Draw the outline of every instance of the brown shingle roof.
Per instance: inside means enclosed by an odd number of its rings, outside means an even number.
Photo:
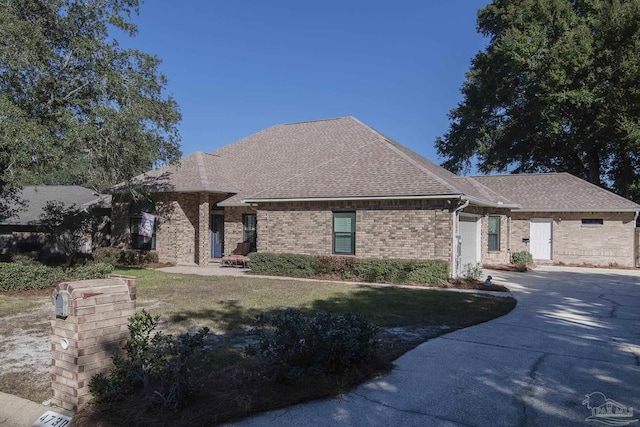
[[[247,137],[209,153],[197,152],[184,158],[177,165],[168,165],[135,178],[157,190],[221,192],[231,196],[219,205],[233,205],[248,202],[300,199],[399,198],[446,196],[453,197],[464,195],[475,204],[508,207],[523,210],[638,210],[640,206],[568,174],[553,174],[459,177],[444,169],[352,117],[277,125]]]
[[[240,158],[253,165],[252,173],[247,176],[237,178],[237,182],[242,181],[243,191],[228,201],[318,198],[402,197],[419,196],[452,195],[464,194],[462,187],[454,180],[455,176],[352,117],[340,118],[275,126],[213,152],[222,163],[237,165]],[[472,195],[486,203],[497,203],[498,199],[492,201],[474,190]]]
[[[602,188],[567,173],[547,173],[543,174],[524,174],[489,176],[476,176],[472,178],[478,182],[522,206],[521,211],[551,211],[555,212],[570,211],[640,211],[640,205],[626,199]]]

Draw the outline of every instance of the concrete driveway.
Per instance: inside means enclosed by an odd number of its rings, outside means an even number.
[[[632,420],[640,417],[640,271],[551,267],[542,267],[527,273],[491,272],[495,282],[509,286],[518,300],[518,306],[507,316],[426,342],[396,361],[397,366],[392,373],[364,385],[341,397],[297,406],[257,416],[235,424],[239,426],[564,426],[606,425],[600,422],[585,420],[593,413],[582,403],[588,393],[599,392],[623,406],[636,408],[636,415],[622,418]],[[602,395],[592,395],[592,407],[601,404]]]

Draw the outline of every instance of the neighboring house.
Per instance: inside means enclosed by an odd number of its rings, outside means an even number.
[[[209,261],[233,250],[238,242],[249,240],[258,252],[353,256],[365,258],[443,259],[449,262],[453,272],[460,273],[465,266],[480,263],[508,263],[512,252],[526,249],[533,250],[540,261],[582,262],[630,266],[634,264],[633,224],[640,206],[567,174],[549,174],[495,177],[458,177],[352,117],[276,125],[210,153],[197,152],[182,159],[178,164],[165,166],[137,177],[138,181],[151,189],[153,202],[133,201],[121,187],[114,191],[112,220],[114,243],[120,246],[156,250],[162,262],[207,265]],[[153,237],[141,237],[139,231],[143,212],[156,215]],[[541,237],[551,242],[548,249],[539,242]],[[547,227],[548,219],[554,220],[551,228]]]
[[[85,207],[96,215],[107,218],[110,213],[110,196],[99,196],[93,190],[73,185],[68,186],[62,185],[40,185],[36,186],[25,186],[18,196],[25,201],[25,205],[19,208],[16,215],[0,222],[0,249],[9,250],[16,252],[24,252],[45,250],[55,252],[57,248],[48,246],[40,222],[40,216],[44,213],[43,209],[48,202],[60,202],[69,207],[73,205]],[[91,252],[91,239],[89,236],[83,251]],[[108,241],[102,242],[108,246]]]

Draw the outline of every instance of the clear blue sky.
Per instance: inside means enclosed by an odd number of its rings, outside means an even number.
[[[182,138],[182,151],[186,155],[198,150],[210,151],[276,124],[352,115],[426,157],[439,163],[434,146],[434,139],[446,132],[448,125],[447,112],[461,100],[460,88],[472,57],[487,44],[476,31],[476,14],[489,0],[281,0],[262,1],[254,0],[221,1],[199,0],[172,1],[166,0],[147,0],[135,21],[139,27],[138,36],[122,43],[160,57],[163,62],[160,68],[169,80],[168,91],[179,103],[183,119],[179,127]]]

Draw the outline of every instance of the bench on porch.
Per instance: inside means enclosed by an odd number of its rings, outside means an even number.
[[[221,266],[247,267],[249,260],[248,254],[250,253],[251,249],[251,244],[248,240],[237,244],[237,246],[232,253],[221,258]]]

